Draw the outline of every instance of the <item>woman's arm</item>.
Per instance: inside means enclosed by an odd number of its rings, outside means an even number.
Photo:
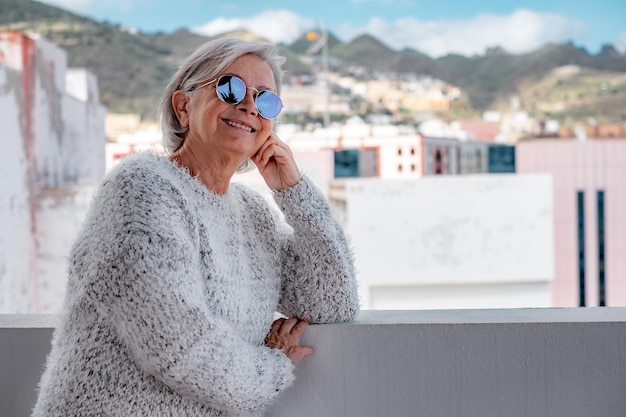
[[[359,311],[359,304],[353,257],[343,230],[334,217],[323,195],[306,176],[302,181],[295,186],[275,193],[274,198],[283,212],[288,223],[293,229],[286,240],[282,272],[281,300],[279,307],[281,313],[287,315],[309,320],[313,323],[324,323],[352,320]]]
[[[228,322],[210,313],[205,297],[204,277],[200,276],[198,243],[184,202],[165,190],[173,188],[159,178],[142,178],[138,181],[132,177],[106,183],[98,200],[97,222],[91,223],[100,225],[91,236],[93,258],[86,290],[104,317],[108,318],[120,340],[140,368],[180,394],[219,410],[239,411],[258,409],[268,404],[293,381],[293,366],[284,354],[276,350],[246,342]]]

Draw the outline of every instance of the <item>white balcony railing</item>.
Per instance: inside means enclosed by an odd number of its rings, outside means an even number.
[[[626,417],[626,308],[609,308],[406,311],[364,311],[355,322],[341,324],[310,326],[304,342],[316,346],[316,354],[304,361],[298,370],[296,384],[285,392],[269,414],[273,417],[338,417],[342,416],[375,417],[427,416],[432,417],[535,417]],[[54,318],[49,316],[20,316],[0,315],[0,415],[14,417],[28,416],[36,396],[36,388],[50,344]]]

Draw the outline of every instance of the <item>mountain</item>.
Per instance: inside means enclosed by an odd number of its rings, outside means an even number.
[[[394,64],[398,52],[393,50],[371,35],[361,35],[347,44],[339,43],[333,46],[330,50],[330,54],[335,58],[347,63],[359,65],[363,67],[379,71],[395,71]]]
[[[149,33],[135,32],[108,22],[100,22],[54,7],[33,1],[17,0],[0,0],[0,29],[31,31],[41,34],[66,50],[70,66],[88,68],[97,75],[101,93],[101,99],[111,112],[134,112],[153,119],[158,100],[169,79],[181,61],[204,42],[214,38],[195,34],[184,28],[168,33]],[[518,95],[538,84],[551,88],[561,88],[563,84],[545,82],[552,78],[555,68],[574,65],[612,79],[622,79],[614,75],[626,75],[626,54],[621,54],[610,45],[605,45],[597,55],[590,55],[586,50],[571,43],[561,44],[549,44],[528,54],[513,55],[500,48],[492,48],[481,56],[450,55],[434,59],[418,51],[410,49],[395,50],[370,35],[362,35],[345,44],[329,32],[330,69],[341,72],[357,66],[362,68],[361,74],[368,76],[383,72],[408,73],[435,77],[459,87],[466,92],[472,107],[479,111],[506,102],[512,94]],[[280,51],[287,59],[284,69],[288,75],[312,74],[317,57],[302,58],[311,44],[306,33],[290,45],[278,45]],[[613,118],[626,117],[623,103],[616,102],[612,106],[596,105],[603,108],[615,108]],[[245,30],[221,35],[254,38],[259,38]],[[621,98],[621,83],[610,88]]]
[[[286,47],[297,54],[305,54],[311,46],[313,42],[321,36],[317,30],[312,29],[302,34],[296,41]],[[333,33],[327,32],[328,40],[328,46],[330,50],[336,45],[341,44],[341,42]],[[308,38],[311,32],[315,38],[311,40]],[[318,50],[318,55],[320,52]]]

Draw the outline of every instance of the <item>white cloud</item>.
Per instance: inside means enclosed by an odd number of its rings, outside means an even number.
[[[347,41],[365,32],[377,37],[393,49],[412,48],[436,58],[453,52],[464,55],[483,54],[488,47],[499,46],[512,53],[525,53],[536,49],[548,42],[561,42],[579,38],[585,30],[584,22],[569,19],[563,16],[520,9],[509,15],[480,14],[470,19],[462,20],[441,20],[425,22],[411,17],[388,22],[379,18],[372,18],[364,27],[356,27],[349,24],[342,25],[336,33],[342,40]]]
[[[247,18],[228,18],[220,17],[192,29],[196,33],[212,36],[238,29],[246,29],[275,43],[281,42],[288,43],[294,42],[305,31],[315,26],[315,20],[302,17],[288,10],[267,10],[258,15]]]
[[[349,41],[361,34],[368,33],[379,39],[392,48],[397,50],[409,47],[435,58],[451,53],[466,55],[483,54],[488,47],[500,46],[509,52],[518,54],[532,51],[550,42],[562,42],[581,38],[586,28],[583,22],[554,14],[519,9],[509,15],[479,14],[469,19],[423,21],[410,17],[389,21],[377,17],[373,18],[364,26],[355,26],[349,23],[328,29],[344,41]],[[249,30],[274,42],[290,43],[296,40],[304,31],[314,27],[316,22],[312,19],[302,17],[288,10],[272,10],[247,18],[217,18],[193,29],[196,33],[215,35],[242,28]],[[622,49],[626,42],[621,40]]]
[[[561,15],[519,9],[508,15],[479,14],[467,19],[445,19],[425,21],[412,17],[408,17],[390,21],[374,16],[366,25],[358,26],[349,23],[327,28],[343,41],[349,41],[361,34],[368,33],[379,39],[393,49],[413,48],[434,58],[451,53],[466,55],[483,54],[488,47],[500,46],[509,52],[518,54],[533,51],[549,42],[575,41],[584,39],[586,25],[581,21],[571,19]],[[238,29],[247,29],[274,42],[290,43],[296,40],[304,31],[316,26],[318,22],[285,9],[265,11],[255,16],[234,18],[219,17],[203,25],[192,28],[195,32],[211,36]],[[86,13],[102,4],[92,0],[43,0],[79,13]],[[137,2],[149,4],[148,0],[136,0],[132,3],[125,0],[107,0],[107,7],[126,7]],[[626,32],[614,41],[616,48],[622,52],[626,51]],[[403,3],[409,0],[351,0],[358,3],[375,2],[396,2]],[[226,2],[222,7],[233,7],[233,4]]]

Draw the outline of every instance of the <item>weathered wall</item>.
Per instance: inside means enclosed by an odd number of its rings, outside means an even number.
[[[84,215],[86,195],[91,194],[82,187],[95,186],[105,173],[105,143],[104,122],[106,110],[99,102],[97,82],[93,74],[81,69],[68,72],[66,52],[40,36],[10,31],[0,33],[0,115],[2,147],[0,158],[0,287],[0,312],[55,312],[60,302],[57,289],[65,279],[65,265],[70,242],[73,238]]]
[[[34,220],[34,211],[30,201],[30,189],[24,132],[20,122],[22,117],[22,78],[19,72],[0,64],[0,145],[2,149],[0,156],[0,312],[26,312],[28,308],[28,292],[34,258],[35,237],[33,232]]]
[[[484,174],[468,176],[430,176],[414,180],[355,179],[335,181],[344,188],[330,195],[336,205],[345,211],[340,216],[345,221],[345,229],[354,247],[360,288],[365,308],[384,309],[531,307],[550,307],[550,285],[553,275],[554,242],[553,229],[552,183],[549,175]]]

